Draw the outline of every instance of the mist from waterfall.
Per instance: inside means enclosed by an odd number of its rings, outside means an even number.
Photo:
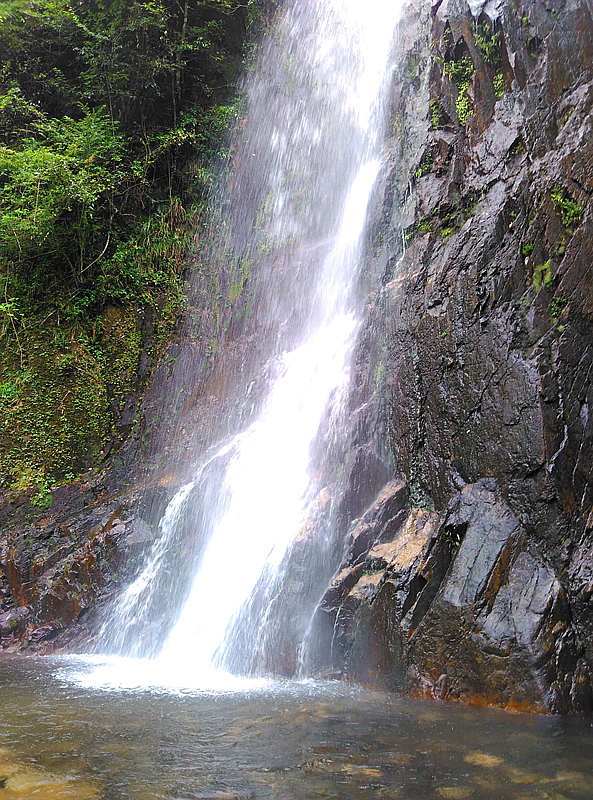
[[[331,443],[340,439],[353,350],[364,312],[357,288],[362,259],[367,211],[381,163],[391,78],[390,65],[400,0],[316,0],[287,2],[262,47],[260,58],[246,86],[244,113],[235,142],[223,200],[213,219],[220,230],[218,252],[228,259],[239,286],[252,292],[251,307],[265,345],[260,373],[268,375],[268,385],[250,421],[240,432],[210,449],[197,463],[193,477],[172,499],[159,524],[158,535],[141,573],[119,598],[99,636],[98,650],[133,658],[109,673],[99,669],[87,680],[139,685],[207,686],[229,682],[228,674],[264,675],[270,663],[266,651],[275,647],[276,610],[283,604],[282,618],[301,615],[294,638],[302,637],[313,605],[336,566],[332,561],[335,532],[322,525],[311,533],[310,520],[332,500],[324,482]],[[302,550],[315,536],[328,539],[315,545],[321,578],[311,578],[305,605],[285,590],[288,559],[297,541]],[[189,583],[178,578],[174,555],[188,539],[196,543],[182,565],[193,574]],[[158,619],[175,619],[161,636]]]

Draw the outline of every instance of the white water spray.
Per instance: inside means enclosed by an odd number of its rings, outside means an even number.
[[[127,675],[118,661],[119,682],[150,685],[216,685],[216,665],[232,663],[232,630],[256,589],[277,580],[280,566],[306,520],[320,487],[312,479],[323,418],[340,419],[348,384],[351,356],[362,313],[357,307],[356,291],[368,205],[380,166],[381,139],[385,128],[391,46],[399,11],[399,0],[318,0],[307,3],[288,3],[262,54],[260,66],[247,91],[247,121],[238,145],[228,228],[233,232],[236,258],[259,267],[270,290],[263,305],[269,318],[262,322],[275,333],[278,349],[268,364],[273,378],[257,420],[208,460],[226,462],[216,499],[200,512],[209,540],[200,553],[193,585],[159,656]],[[209,466],[203,464],[195,481],[183,487],[172,500],[160,525],[160,534],[144,570],[120,600],[117,615],[110,620],[112,647],[128,653],[134,649],[121,644],[145,623],[144,598],[157,579],[178,526],[191,524],[188,499]],[[265,611],[248,622],[253,629],[242,633],[256,640],[269,619]],[[98,671],[94,679],[106,682],[105,673]]]

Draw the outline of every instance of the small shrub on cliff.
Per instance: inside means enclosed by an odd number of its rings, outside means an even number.
[[[474,66],[471,58],[468,53],[460,58],[461,59],[446,61],[443,68],[445,75],[449,77],[456,85],[460,87],[464,85],[469,86],[474,70]]]
[[[459,527],[448,526],[444,528],[443,533],[446,542],[450,550],[455,552],[460,548],[463,536],[461,531]]]
[[[429,150],[422,158],[418,168],[415,172],[415,177],[419,178],[423,176],[431,171],[433,166],[433,155]]]
[[[439,126],[440,115],[439,112],[439,104],[437,100],[431,98],[430,103],[430,114],[432,129],[437,130]]]
[[[546,261],[546,262],[535,267],[533,275],[533,285],[538,292],[543,286],[550,288],[553,283],[553,279],[550,260]]]
[[[468,85],[463,92],[460,90],[456,102],[456,111],[460,124],[464,127],[468,116],[473,112],[473,105],[467,93]]]
[[[562,187],[556,184],[551,193],[551,197],[554,203],[556,212],[561,218],[565,227],[572,229],[577,226],[582,221],[583,211],[581,204],[571,199]]]
[[[473,112],[473,106],[468,93],[474,71],[474,66],[471,58],[468,53],[458,59],[445,62],[443,68],[444,74],[450,78],[457,88],[456,111],[460,124],[464,126],[468,116]]]
[[[496,98],[499,99],[504,95],[506,86],[504,77],[502,73],[496,73],[493,79],[493,86]]]
[[[525,243],[524,243],[522,247],[522,253],[524,257],[528,257],[533,251],[535,246],[533,241],[529,241]]]
[[[501,60],[501,35],[500,31],[493,33],[491,28],[484,22],[474,27],[474,41],[485,62],[496,69],[500,68]]]
[[[556,318],[560,317],[562,313],[568,302],[567,298],[564,295],[560,295],[552,300],[550,308],[552,317],[556,319]]]

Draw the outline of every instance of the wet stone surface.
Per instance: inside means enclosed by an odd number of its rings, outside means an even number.
[[[590,6],[581,0],[552,8],[538,3],[480,4],[473,16],[466,3],[448,0],[406,10],[401,29],[408,45],[394,97],[383,206],[374,213],[368,271],[383,288],[370,293],[368,322],[359,345],[353,407],[366,409],[367,424],[355,419],[357,443],[369,442],[380,455],[389,443],[393,480],[403,480],[409,493],[409,516],[386,532],[363,516],[352,534],[349,551],[317,614],[319,635],[331,653],[318,663],[364,683],[430,697],[457,699],[527,710],[588,713],[593,709],[592,488],[593,455],[591,370],[593,347],[591,278],[592,229],[592,175],[593,23]],[[421,543],[420,513],[434,515],[417,559],[389,562],[415,525]]]

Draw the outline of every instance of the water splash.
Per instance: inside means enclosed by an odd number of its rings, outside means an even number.
[[[235,270],[253,273],[252,289],[258,329],[266,338],[270,384],[256,419],[200,466],[195,479],[183,487],[172,500],[160,524],[160,533],[144,570],[123,596],[101,639],[113,651],[143,656],[139,631],[150,629],[157,586],[165,606],[179,597],[178,589],[165,590],[166,556],[182,529],[204,543],[196,551],[195,577],[159,655],[136,671],[146,684],[175,681],[202,685],[216,682],[216,670],[249,671],[249,665],[235,655],[237,638],[265,650],[272,607],[278,600],[285,560],[324,486],[318,482],[327,445],[320,428],[336,431],[342,421],[352,353],[362,314],[356,288],[360,270],[367,211],[380,166],[390,75],[390,53],[399,10],[398,0],[320,0],[314,3],[288,3],[262,50],[260,64],[246,91],[246,118],[234,149],[235,155],[223,211],[219,211],[220,251],[229,254]],[[107,680],[104,670],[95,674],[98,683]]]

